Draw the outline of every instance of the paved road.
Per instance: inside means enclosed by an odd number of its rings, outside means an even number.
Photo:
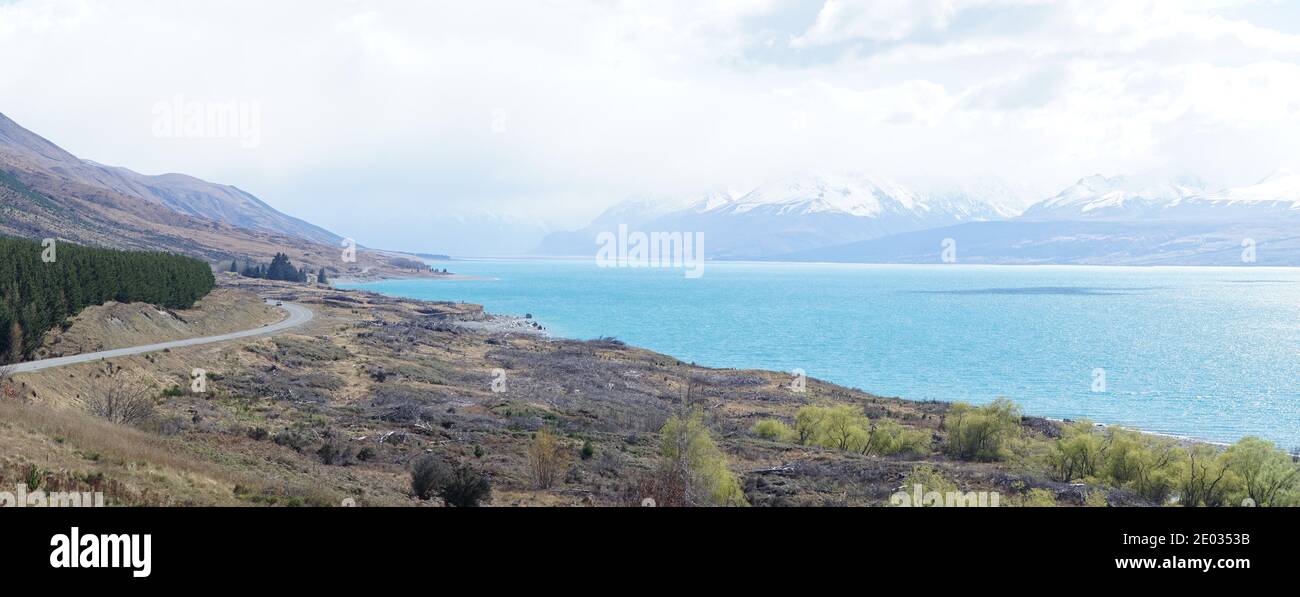
[[[168,349],[222,342],[236,339],[271,335],[304,324],[314,318],[314,312],[300,305],[284,302],[281,308],[288,312],[289,317],[280,322],[248,330],[221,335],[189,339],[61,357],[10,365],[12,373],[22,373],[110,358],[155,352]]]

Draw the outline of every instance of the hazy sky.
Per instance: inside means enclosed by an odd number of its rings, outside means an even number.
[[[482,220],[456,221],[452,216],[489,211],[555,227],[578,226],[603,207],[631,195],[680,194],[715,188],[740,189],[789,170],[858,170],[921,185],[995,175],[1046,197],[1089,173],[1192,173],[1215,185],[1245,185],[1300,160],[1300,2],[1104,0],[1053,3],[1034,0],[640,0],[536,0],[465,2],[121,0],[111,2],[0,0],[0,111],[82,157],[151,173],[178,171],[242,187],[279,208],[367,244],[412,250],[480,252],[473,240],[487,230]],[[155,106],[179,97],[188,102],[244,102],[260,109],[259,141],[158,136]],[[528,245],[536,229],[497,228],[491,246]]]

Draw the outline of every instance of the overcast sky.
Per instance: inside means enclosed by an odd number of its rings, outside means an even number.
[[[554,227],[579,226],[598,210],[630,195],[682,194],[717,188],[742,189],[787,171],[857,170],[920,185],[996,176],[1046,197],[1089,173],[1195,174],[1213,185],[1245,185],[1300,160],[1300,2],[1263,1],[811,0],[535,0],[463,2],[124,0],[109,2],[0,0],[0,111],[82,157],[149,173],[182,172],[242,187],[281,209],[368,244],[410,250],[469,252],[483,222],[455,223],[449,215],[491,211]],[[243,101],[261,108],[259,144],[244,140],[157,136],[155,106],[179,97],[189,101]],[[527,245],[529,231],[503,227],[493,232]]]

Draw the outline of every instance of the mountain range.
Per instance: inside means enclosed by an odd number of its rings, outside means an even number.
[[[641,231],[704,232],[706,258],[881,263],[937,263],[946,241],[955,241],[958,262],[1003,264],[1208,265],[1300,265],[1300,174],[1281,170],[1253,185],[1213,190],[1197,179],[1092,175],[1026,208],[1000,184],[974,184],[922,192],[883,178],[860,174],[805,174],[774,181],[742,193],[714,190],[692,196],[632,198],[612,206],[581,230],[549,233],[533,253],[554,256],[593,256],[596,235],[625,225]],[[282,213],[246,191],[181,174],[148,175],[79,158],[0,114],[0,234],[29,238],[55,237],[93,246],[168,251],[197,256],[215,264],[233,259],[267,261],[276,253],[286,253],[297,263],[348,277],[413,274],[411,255],[375,250],[359,250],[357,263],[341,262],[338,234]],[[481,233],[484,226],[464,218],[466,234]],[[485,252],[499,245],[488,239],[482,244]]]
[[[898,184],[869,176],[804,177],[765,186],[736,197],[709,192],[695,202],[634,200],[615,205],[582,230],[549,235],[536,252],[557,255],[592,254],[595,234],[623,225],[648,231],[695,231],[704,232],[706,253],[710,259],[737,259],[882,263],[938,263],[946,240],[956,244],[958,261],[967,263],[1018,264],[1193,265],[1300,265],[1300,240],[1295,233],[1300,222],[1300,175],[1283,170],[1251,186],[1213,190],[1191,176],[1171,179],[1092,175],[1022,211],[994,185],[981,192],[960,189],[920,194]]]
[[[582,230],[550,234],[534,253],[556,255],[590,255],[597,233],[616,229],[619,223],[647,230],[704,232],[709,257],[717,259],[760,259],[810,249],[841,244],[965,222],[1002,219],[1007,211],[987,198],[969,194],[919,194],[886,179],[860,175],[804,175],[767,184],[741,195],[712,191],[691,202],[674,199],[659,201],[638,198],[615,205]]]
[[[385,271],[402,271],[405,255],[365,250],[359,252],[357,262],[341,261],[341,236],[278,211],[246,191],[181,174],[144,175],[125,168],[109,166],[78,158],[0,113],[0,234],[29,238],[58,238],[94,246],[175,252],[199,257],[214,263],[232,259],[267,261],[276,253],[284,252],[300,264],[327,268],[336,275],[364,276]]]

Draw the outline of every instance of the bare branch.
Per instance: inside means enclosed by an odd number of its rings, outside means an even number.
[[[126,425],[139,425],[152,419],[155,415],[156,403],[149,386],[141,384],[123,383],[110,379],[109,381],[91,390],[82,402],[88,412],[114,423]]]

